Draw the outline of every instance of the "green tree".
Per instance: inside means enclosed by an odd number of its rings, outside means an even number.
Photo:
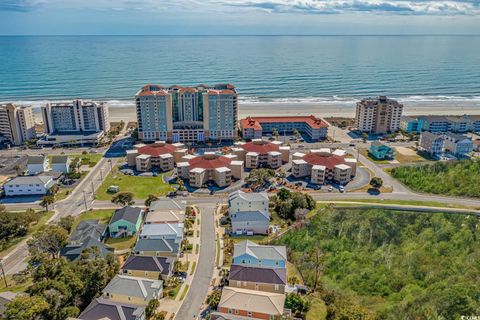
[[[293,293],[289,293],[291,294],[287,294],[285,301],[285,307],[292,310],[292,312],[296,315],[304,315],[308,311],[310,306],[307,300],[303,299],[299,294]]]
[[[220,290],[214,290],[207,298],[207,303],[212,310],[216,310],[220,301],[222,293]]]
[[[155,314],[157,309],[160,305],[160,304],[159,300],[155,299],[151,299],[148,303],[148,304],[145,310],[145,315],[147,319],[154,319]]]
[[[67,216],[63,217],[59,220],[58,225],[59,226],[66,230],[66,231],[70,233],[72,230],[73,225],[75,220],[73,216]]]
[[[12,301],[6,304],[6,309],[4,313],[4,320],[38,320],[42,319],[42,315],[44,311],[48,309],[49,305],[42,297],[35,296],[19,295]]]
[[[30,254],[33,256],[37,256],[43,254],[48,254],[52,258],[56,258],[61,250],[67,243],[68,235],[69,235],[67,231],[61,227],[53,225],[54,226],[48,226],[43,230],[39,232],[34,234],[31,239],[27,242]]]
[[[383,180],[379,177],[373,177],[370,182],[370,184],[374,189],[378,190],[382,187],[383,183]]]
[[[50,195],[45,195],[47,196],[42,197],[42,199],[40,203],[40,207],[41,206],[45,208],[45,211],[49,211],[49,205],[53,204],[55,201],[55,200],[54,196]]]
[[[291,193],[288,189],[284,188],[282,188],[277,192],[277,196],[281,201],[285,201],[289,199],[291,194]]]
[[[152,194],[150,194],[145,201],[145,205],[146,207],[150,207],[151,203],[158,200],[159,198],[156,196]]]
[[[112,203],[113,203],[124,206],[134,204],[133,197],[133,193],[129,192],[121,192],[111,198]]]

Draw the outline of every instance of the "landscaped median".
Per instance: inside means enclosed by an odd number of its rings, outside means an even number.
[[[133,193],[134,199],[146,199],[151,194],[158,196],[164,196],[174,190],[174,186],[164,182],[163,177],[164,173],[157,176],[132,176],[124,174],[119,171],[118,167],[114,167],[112,172],[106,178],[103,183],[96,192],[96,200],[111,200],[115,193],[110,193],[106,191],[111,186],[119,186],[119,192],[129,192]]]

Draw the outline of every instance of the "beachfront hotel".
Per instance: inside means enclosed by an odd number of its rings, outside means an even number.
[[[22,106],[18,106],[14,104],[2,104],[0,107],[0,134],[4,141],[2,142],[17,146],[21,145],[26,141],[36,138],[34,117],[33,112],[31,107]]]
[[[355,120],[357,129],[362,132],[378,134],[383,134],[389,132],[396,132],[400,127],[400,122],[403,110],[403,105],[392,99],[388,99],[386,96],[381,96],[374,99],[364,99],[357,103]]]
[[[250,117],[240,120],[240,128],[244,139],[260,139],[265,134],[272,134],[276,130],[279,135],[283,135],[292,134],[295,128],[301,134],[305,134],[310,139],[314,141],[323,140],[327,138],[328,132],[328,124],[323,120],[312,115],[308,116],[294,116],[272,117]]]
[[[193,87],[172,86],[167,88],[157,85],[147,85],[137,92],[135,97],[139,139],[145,142],[161,141],[186,143],[193,142],[232,140],[237,137],[238,106],[237,93],[234,86],[229,84],[219,84],[212,87],[205,85],[200,85]]]
[[[94,145],[99,142],[106,132],[110,131],[109,114],[108,106],[106,103],[80,100],[75,100],[71,102],[65,102],[49,103],[42,107],[41,111],[43,119],[45,132],[47,136],[37,142],[41,145],[60,145],[65,144]]]
[[[353,158],[346,158],[346,154],[344,150],[338,149],[332,152],[328,147],[316,150],[311,150],[308,154],[298,152],[292,155],[292,175],[296,178],[302,178],[309,177],[312,184],[324,185],[326,181],[332,181],[344,185],[348,183],[356,174],[357,160]]]

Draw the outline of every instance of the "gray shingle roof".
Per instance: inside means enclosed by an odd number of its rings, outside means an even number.
[[[287,283],[286,268],[271,268],[261,267],[263,268],[241,266],[239,265],[232,265],[230,269],[229,280],[240,281],[244,281],[260,283],[279,284],[285,285]]]
[[[85,320],[97,320],[101,319],[118,320],[134,320],[139,319],[144,312],[145,308],[135,305],[116,302],[115,301],[98,298],[93,300],[81,314],[78,319]]]
[[[127,206],[120,209],[117,209],[114,213],[109,223],[110,224],[122,220],[128,221],[134,224],[138,221],[138,219],[142,212],[142,210],[143,209],[135,207]]]
[[[121,269],[124,270],[135,270],[155,272],[159,272],[163,275],[169,275],[174,263],[174,259],[170,257],[145,256],[144,256],[131,255],[124,264]]]
[[[92,237],[88,237],[80,244],[70,244],[61,249],[60,255],[72,261],[77,260],[85,249],[93,247],[98,247],[100,256],[105,257],[113,251],[103,243]]]
[[[260,245],[248,240],[236,244],[234,247],[234,258],[245,254],[253,256],[260,260],[286,260],[287,257],[286,252],[286,247],[282,246]]]
[[[236,212],[231,214],[230,217],[232,221],[233,222],[238,221],[236,222],[247,221],[270,221],[270,218],[268,213],[260,211],[256,210],[258,211],[244,211]]]
[[[66,164],[68,160],[68,156],[64,155],[60,156],[53,156],[51,160],[51,163],[54,164]]]
[[[161,293],[162,287],[162,280],[153,280],[144,278],[127,276],[120,275],[116,275],[107,285],[102,291],[104,294],[117,295],[121,295],[140,298],[146,301],[153,299],[158,297],[158,293]]]
[[[134,252],[142,252],[146,251],[157,252],[161,252],[177,254],[179,251],[179,244],[174,242],[176,241],[172,239],[165,240],[167,239],[138,239],[138,240],[134,248]]]
[[[257,192],[247,193],[239,190],[234,192],[229,195],[229,200],[231,201],[238,198],[244,199],[244,200],[253,202],[258,201],[267,201],[269,200],[268,195],[266,192]]]
[[[40,176],[19,176],[11,180],[4,185],[14,185],[19,184],[17,185],[34,184],[45,184],[52,180],[52,177],[48,176],[38,175]]]
[[[171,200],[172,199],[168,200],[160,199],[162,200],[153,201],[150,206],[149,209],[150,211],[165,210],[184,210],[186,206],[185,204],[179,201]]]
[[[37,155],[33,155],[35,156],[28,156],[27,164],[29,165],[32,164],[43,164],[45,161],[45,156]]]
[[[99,240],[102,238],[106,230],[107,226],[106,224],[99,224],[99,220],[95,220],[84,220],[80,222],[77,226],[72,232],[68,240],[70,244],[79,244],[89,237]]]

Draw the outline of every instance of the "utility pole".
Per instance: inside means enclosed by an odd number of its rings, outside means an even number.
[[[100,171],[101,181],[103,181],[103,168],[100,168]]]
[[[93,183],[93,179],[91,182],[92,192],[92,196],[95,192],[94,185]]]
[[[88,211],[87,203],[86,199],[85,190],[83,192],[84,203],[85,207],[85,211]]]
[[[110,158],[108,161],[110,165],[111,172],[113,172],[112,162]]]
[[[8,285],[4,269],[3,263],[3,259],[0,259],[0,266],[2,273],[3,278],[5,283],[5,287],[8,288]]]

